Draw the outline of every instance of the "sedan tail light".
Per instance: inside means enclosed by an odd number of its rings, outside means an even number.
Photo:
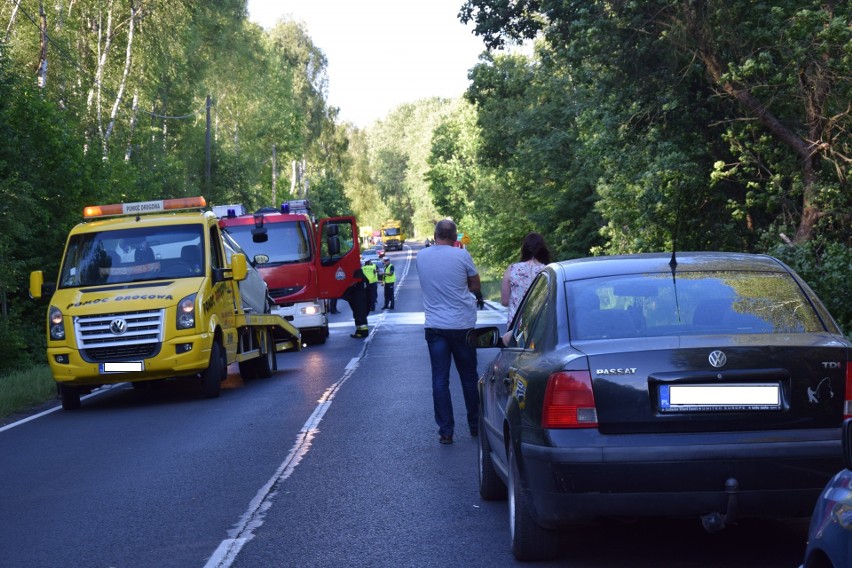
[[[844,419],[852,418],[852,362],[847,362],[846,371],[846,387],[844,409]]]
[[[557,428],[596,428],[598,424],[590,372],[586,371],[556,372],[549,377],[545,393],[542,417],[542,427],[550,429]]]

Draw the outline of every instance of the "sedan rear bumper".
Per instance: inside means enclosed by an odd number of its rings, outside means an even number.
[[[807,517],[826,482],[842,467],[839,429],[819,429],[780,434],[776,432],[743,432],[730,434],[607,436],[605,446],[575,445],[568,447],[555,447],[521,443],[523,486],[526,490],[534,516],[542,525],[553,526],[576,520],[610,516],[698,516],[716,513],[725,514],[733,501],[740,517]]]

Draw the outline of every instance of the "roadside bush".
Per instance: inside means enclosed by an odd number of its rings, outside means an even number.
[[[10,372],[25,369],[33,365],[32,356],[27,346],[26,339],[17,325],[13,325],[7,320],[5,321],[0,321],[0,361],[2,361],[2,368],[0,368],[0,376],[4,375]]]
[[[17,413],[26,411],[45,402],[56,398],[56,385],[52,377],[50,369],[47,365],[40,365],[26,370],[14,372],[0,377],[0,419]]]

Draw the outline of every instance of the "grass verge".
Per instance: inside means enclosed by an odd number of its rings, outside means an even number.
[[[40,365],[27,370],[13,372],[0,378],[0,419],[19,412],[25,411],[56,397],[56,387],[49,366],[45,365]]]

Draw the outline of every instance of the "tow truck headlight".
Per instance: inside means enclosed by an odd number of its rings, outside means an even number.
[[[50,306],[49,310],[48,319],[49,331],[50,339],[58,341],[64,340],[66,337],[64,326],[64,320],[62,312],[56,306]]]
[[[177,309],[177,318],[176,325],[177,329],[190,329],[195,327],[195,306],[196,294],[192,294],[180,300]]]

